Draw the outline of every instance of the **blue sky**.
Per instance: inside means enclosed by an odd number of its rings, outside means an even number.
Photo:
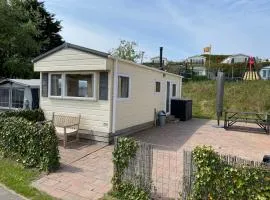
[[[56,14],[56,18],[62,21],[63,29],[61,33],[66,41],[79,45],[107,52],[119,44],[120,39],[124,39],[138,42],[138,50],[145,51],[145,58],[148,59],[159,54],[159,47],[164,46],[164,55],[171,60],[180,60],[186,57],[202,53],[202,48],[211,44],[213,54],[226,54],[241,53],[266,58],[270,58],[270,0],[159,0],[45,0],[45,6],[51,12]]]

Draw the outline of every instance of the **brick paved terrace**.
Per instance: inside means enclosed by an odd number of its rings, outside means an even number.
[[[252,133],[259,131],[253,125],[248,128],[240,130],[226,130],[216,127],[216,121],[201,119],[193,119],[189,121],[173,123],[168,124],[164,127],[159,127],[150,129],[134,134],[133,137],[144,142],[150,143],[155,145],[155,150],[153,156],[153,172],[152,179],[157,183],[156,188],[161,192],[160,196],[173,196],[178,193],[181,186],[181,180],[183,164],[183,150],[192,148],[198,145],[211,145],[220,153],[230,154],[249,159],[261,161],[264,154],[270,154],[270,136],[265,134],[257,133]],[[81,143],[72,145],[66,149],[60,147],[61,163],[61,168],[56,172],[43,177],[33,183],[39,189],[46,192],[51,195],[66,200],[87,199],[95,200],[100,198],[111,189],[111,179],[113,172],[112,156],[113,146],[107,146],[103,144],[85,144]]]
[[[60,169],[56,172],[43,177],[33,183],[34,186],[43,191],[57,198],[67,200],[93,200],[101,198],[111,189],[111,184],[110,182],[113,174],[113,170],[112,157],[113,146],[110,146],[103,144],[96,143],[98,144],[73,143],[70,147],[70,145],[65,149],[61,146],[59,147],[61,158],[61,165]]]

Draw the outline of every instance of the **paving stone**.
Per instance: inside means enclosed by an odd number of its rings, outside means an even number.
[[[215,128],[216,122],[211,120],[193,119],[189,121],[169,124],[164,127],[158,127],[137,133],[132,137],[149,143],[154,144],[152,177],[157,189],[157,196],[163,193],[169,197],[177,195],[180,190],[182,181],[181,177],[183,169],[183,149],[191,150],[198,145],[211,145],[219,152],[225,154],[230,154],[253,160],[261,161],[264,154],[269,154],[270,140],[270,135],[243,132],[232,130],[227,131],[222,128]],[[50,174],[33,183],[38,188],[56,197],[66,200],[85,200],[87,199],[96,200],[100,198],[112,188],[111,181],[113,173],[112,152],[114,148],[113,145],[107,146],[98,144],[90,145],[83,144],[82,146],[73,147],[64,149],[60,146],[61,163],[61,168],[55,173]]]

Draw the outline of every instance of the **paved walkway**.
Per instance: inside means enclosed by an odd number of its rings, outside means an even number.
[[[219,152],[238,156],[243,158],[261,161],[264,154],[270,154],[270,135],[248,132],[255,130],[253,126],[243,131],[237,130],[229,130],[227,131],[222,128],[215,127],[216,122],[202,119],[192,119],[191,121],[168,124],[164,127],[159,127],[140,132],[134,135],[136,139],[156,145],[153,157],[153,181],[157,183],[156,187],[162,195],[167,192],[168,196],[174,195],[179,192],[180,183],[183,167],[183,150],[192,148],[198,145],[211,145]],[[100,198],[111,189],[111,180],[113,172],[112,156],[113,146],[107,146],[98,144],[88,145],[80,145],[66,149],[60,148],[61,160],[62,164],[61,169],[56,172],[42,178],[34,183],[37,188],[48,193],[53,196],[66,200],[84,200],[88,199],[95,200]],[[175,188],[175,192],[167,189],[171,187]]]
[[[23,200],[23,198],[10,191],[7,190],[0,186],[0,200]]]
[[[89,199],[93,200],[98,199],[104,196],[104,193],[106,193],[111,189],[111,185],[110,181],[112,177],[113,172],[112,155],[113,146],[108,146],[100,144],[84,145],[81,144],[76,147],[73,146],[66,149],[60,147],[61,163],[61,169],[56,172],[42,178],[33,183],[34,186],[43,191],[55,197],[60,198],[66,200],[85,200]]]

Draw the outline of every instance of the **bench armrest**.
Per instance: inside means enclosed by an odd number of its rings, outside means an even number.
[[[77,123],[73,124],[71,124],[69,125],[63,126],[63,128],[66,128],[74,126],[79,126],[79,124]]]

